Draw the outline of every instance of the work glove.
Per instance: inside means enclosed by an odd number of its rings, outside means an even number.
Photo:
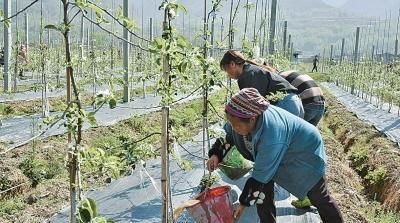
[[[255,204],[259,204],[257,205],[263,204],[266,195],[265,195],[263,191],[264,187],[265,184],[258,181],[251,177],[247,181],[241,195],[240,194],[239,200],[240,204],[241,204],[245,206],[251,206]]]

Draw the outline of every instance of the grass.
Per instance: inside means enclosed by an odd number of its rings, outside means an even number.
[[[15,110],[12,105],[6,104],[4,104],[0,103],[0,115],[5,117],[10,116],[15,114]]]
[[[17,199],[7,200],[0,200],[0,217],[2,217],[5,215],[12,215],[16,214],[24,209],[27,205],[21,198],[15,198]]]
[[[25,176],[26,176],[31,180],[32,184],[33,188],[34,187],[42,181],[46,179],[52,179],[57,176],[61,174],[63,171],[62,162],[59,161],[61,160],[53,159],[48,160],[44,159],[35,157],[36,156],[32,154],[27,156],[26,156],[20,164],[18,168],[22,170]]]
[[[42,109],[42,99],[36,99],[29,101],[18,101],[12,102],[0,103],[0,115],[3,119],[17,116],[26,115],[30,115],[40,113]],[[50,112],[60,112],[65,110],[67,106],[65,96],[60,97],[49,98]],[[86,107],[91,105],[93,101],[93,96],[87,93],[81,95],[80,99],[83,106]],[[143,89],[141,88],[132,90],[131,97],[139,97],[143,95]],[[123,94],[122,90],[114,92],[116,99],[122,98]],[[149,94],[155,90],[155,86],[150,86],[146,88],[147,93]]]
[[[400,221],[400,214],[398,213],[393,212],[384,210],[378,202],[374,202],[365,207],[364,210],[363,210],[368,221],[376,223],[399,223]]]
[[[374,213],[370,213],[371,222],[400,222],[398,215],[393,213],[400,210],[400,195],[398,192],[400,188],[400,174],[398,170],[400,169],[400,155],[398,152],[398,146],[371,126],[359,120],[354,114],[350,113],[341,105],[337,102],[333,96],[323,89],[328,106],[328,110],[324,119],[324,125],[332,131],[336,140],[342,144],[345,157],[350,161],[350,166],[360,175],[364,187],[363,191],[370,199],[370,203],[377,199],[381,205],[373,204],[378,207],[374,209]],[[323,75],[312,76],[316,79],[326,81]]]
[[[314,72],[316,73],[306,73],[311,77],[316,81],[319,82],[328,82],[330,79],[329,75],[326,73],[318,72]]]

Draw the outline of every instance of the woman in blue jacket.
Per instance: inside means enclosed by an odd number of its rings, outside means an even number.
[[[225,111],[228,122],[225,126],[227,144],[236,145],[240,153],[247,159],[254,161],[254,168],[251,176],[247,181],[239,199],[241,205],[235,210],[234,217],[238,219],[247,206],[257,205],[257,211],[261,222],[276,222],[276,209],[274,203],[274,181],[291,193],[300,198],[308,196],[311,202],[318,210],[323,222],[336,223],[343,222],[342,216],[336,203],[328,193],[324,176],[325,172],[326,160],[323,141],[317,129],[312,125],[282,109],[272,105],[253,88],[244,88],[225,105]],[[218,163],[222,161],[225,147],[217,141],[209,152],[209,158],[207,165],[211,171],[218,167]]]

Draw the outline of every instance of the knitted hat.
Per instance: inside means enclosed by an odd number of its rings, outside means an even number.
[[[234,116],[242,118],[248,118],[255,117],[263,113],[269,106],[269,102],[262,96],[259,93],[255,88],[243,88],[240,92],[236,94],[226,103],[225,108],[226,112]]]

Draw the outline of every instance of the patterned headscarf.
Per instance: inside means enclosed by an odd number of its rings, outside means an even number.
[[[225,108],[226,112],[233,116],[243,118],[248,118],[255,117],[263,113],[267,109],[270,104],[265,98],[260,95],[258,91],[254,88],[243,88],[240,92],[236,94],[226,103]]]

